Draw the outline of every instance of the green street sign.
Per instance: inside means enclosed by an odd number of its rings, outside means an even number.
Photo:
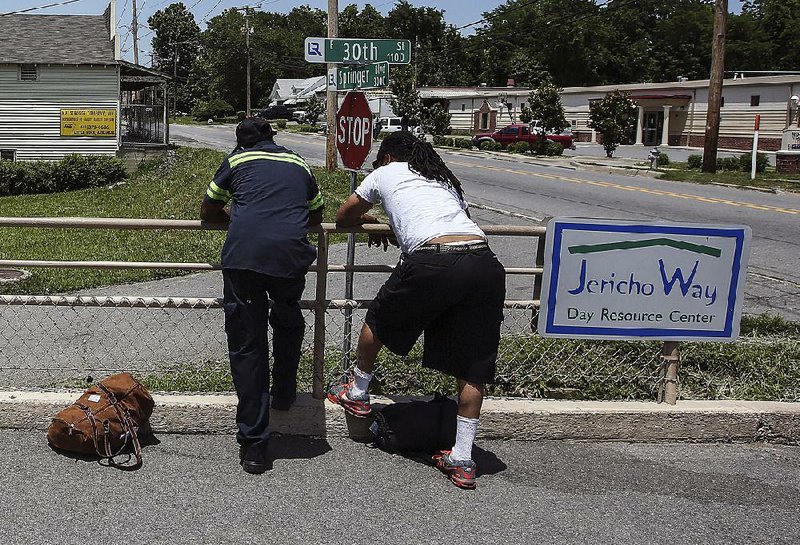
[[[334,69],[328,70],[328,90],[333,91],[342,91],[353,90],[357,88],[362,89],[382,88],[388,86],[389,82],[389,64],[386,62],[381,62],[355,67],[341,67]]]
[[[387,62],[391,64],[409,64],[411,60],[411,42],[407,40],[373,39],[348,39],[308,37],[305,41],[305,61],[313,63],[362,64],[380,62]]]

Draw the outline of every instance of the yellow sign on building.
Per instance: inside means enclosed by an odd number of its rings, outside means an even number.
[[[117,113],[116,109],[61,109],[61,127],[60,132],[61,136],[102,137],[116,137],[116,120]]]

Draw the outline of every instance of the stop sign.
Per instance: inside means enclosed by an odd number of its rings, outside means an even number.
[[[346,95],[344,100],[337,113],[336,120],[336,145],[345,167],[356,170],[361,168],[370,152],[372,141],[372,133],[373,121],[371,109],[363,92],[350,91]]]

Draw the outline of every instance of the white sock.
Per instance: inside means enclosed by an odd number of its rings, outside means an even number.
[[[457,415],[457,425],[456,442],[452,450],[451,459],[456,460],[471,460],[473,443],[478,429],[479,419],[473,419]]]
[[[368,391],[370,381],[373,377],[374,374],[366,373],[355,366],[354,369],[354,384],[351,390],[352,395],[357,396],[364,394]]]

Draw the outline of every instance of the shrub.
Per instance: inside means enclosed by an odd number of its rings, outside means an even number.
[[[498,151],[502,149],[502,145],[500,143],[493,140],[486,140],[480,143],[480,149],[486,151]]]
[[[53,162],[44,161],[32,162],[0,162],[0,196],[46,193],[50,193],[104,186],[124,180],[127,175],[123,161],[114,157],[70,155],[61,161]]]
[[[529,143],[525,141],[521,141],[513,144],[508,147],[509,151],[513,153],[525,154],[529,152],[531,148]]]
[[[285,129],[287,125],[287,121],[283,119],[279,119],[281,120],[277,120],[275,123],[278,129]]]
[[[438,146],[443,146],[447,145],[447,140],[444,136],[438,135],[434,135],[433,138],[433,145]]]
[[[246,117],[246,111],[237,111],[236,114],[236,118],[238,122],[243,121]]]
[[[563,154],[564,149],[563,145],[557,142],[552,141],[548,141],[548,143],[545,149],[545,155],[550,156],[559,156]]]
[[[470,139],[460,138],[454,138],[453,141],[453,146],[457,148],[469,149],[472,148],[472,143]]]
[[[702,169],[703,156],[699,154],[691,154],[687,160],[687,164],[688,168],[693,169]]]
[[[670,160],[669,156],[665,153],[661,152],[659,157],[658,164],[660,166],[667,166],[670,164]]]
[[[193,110],[192,114],[196,119],[203,120],[210,118],[217,119],[236,113],[234,109],[229,103],[222,99],[218,98],[207,101],[202,101],[198,102]]]
[[[740,170],[740,165],[738,157],[725,157],[723,158],[717,158],[717,170],[734,171]]]
[[[769,161],[767,155],[763,153],[756,153],[756,172],[761,173],[765,172]],[[751,172],[752,164],[752,153],[744,153],[739,158],[740,169],[745,172]]]
[[[295,128],[299,132],[317,133],[321,131],[321,127],[314,125],[299,125]]]

